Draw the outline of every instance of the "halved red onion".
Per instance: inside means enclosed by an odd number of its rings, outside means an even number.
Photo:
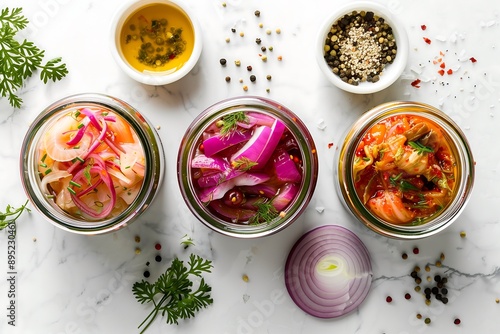
[[[356,309],[365,299],[370,289],[373,275],[369,253],[362,241],[352,231],[337,225],[325,225],[314,229],[304,234],[293,246],[288,256],[285,267],[285,282],[289,295],[299,308],[310,315],[320,318],[335,318],[346,314]]]

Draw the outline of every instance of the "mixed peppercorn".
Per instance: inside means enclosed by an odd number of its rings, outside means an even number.
[[[353,85],[357,85],[361,82],[377,82],[380,78],[382,72],[386,66],[394,61],[397,53],[397,49],[396,40],[391,27],[383,18],[376,15],[370,11],[354,11],[343,16],[333,24],[325,39],[324,50],[324,58],[333,73],[339,76],[341,80]]]

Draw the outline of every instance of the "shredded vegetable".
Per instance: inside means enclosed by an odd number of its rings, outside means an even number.
[[[76,217],[88,220],[100,220],[118,215],[132,202],[141,188],[145,169],[144,151],[135,133],[124,119],[110,110],[94,107],[70,109],[49,126],[43,136],[39,148],[39,163],[38,170],[41,177],[41,189],[49,199],[54,199],[55,203],[63,210]]]

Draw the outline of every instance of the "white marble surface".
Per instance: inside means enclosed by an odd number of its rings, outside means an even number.
[[[69,67],[69,76],[60,82],[44,85],[34,76],[19,93],[25,101],[21,110],[13,110],[4,98],[0,100],[0,185],[0,206],[19,205],[27,200],[20,183],[18,156],[23,137],[30,123],[45,106],[67,95],[84,92],[106,93],[125,100],[143,112],[159,129],[167,160],[165,181],[155,202],[139,221],[116,233],[92,237],[70,234],[54,227],[34,211],[18,220],[17,243],[16,327],[8,325],[7,234],[0,231],[0,333],[138,333],[137,327],[149,311],[134,300],[131,290],[132,284],[141,278],[148,260],[153,277],[163,271],[174,254],[184,258],[191,251],[213,260],[215,268],[206,278],[213,287],[214,304],[197,315],[193,320],[172,326],[158,319],[146,333],[254,333],[289,334],[330,332],[337,333],[499,333],[500,304],[495,301],[500,295],[500,227],[498,209],[500,205],[500,151],[497,147],[500,117],[499,19],[500,4],[497,0],[381,1],[404,22],[410,41],[410,59],[404,74],[393,86],[377,94],[362,96],[347,94],[330,85],[319,71],[312,50],[319,25],[327,13],[348,0],[284,1],[242,0],[210,1],[184,0],[196,14],[203,28],[204,49],[199,63],[189,75],[175,84],[159,87],[141,85],[126,77],[112,60],[108,44],[110,19],[122,1],[68,0],[3,0],[1,6],[22,7],[31,24],[26,36],[47,51],[47,59],[60,55]],[[308,126],[317,144],[320,168],[317,190],[305,214],[288,229],[271,237],[255,240],[238,240],[212,233],[191,215],[180,196],[176,178],[177,148],[185,129],[200,111],[219,100],[243,94],[264,95],[281,102],[296,112]],[[334,153],[344,129],[363,112],[377,104],[393,100],[413,100],[438,106],[460,125],[468,137],[477,163],[475,188],[467,208],[453,225],[438,235],[419,241],[400,241],[378,236],[359,224],[344,210],[334,189],[332,168]],[[284,262],[293,243],[307,230],[325,224],[339,224],[353,230],[365,243],[371,254],[374,276],[371,291],[359,310],[339,319],[320,320],[302,313],[289,298],[282,279]],[[445,306],[436,303],[426,306],[422,297],[413,291],[414,284],[408,275],[415,264],[433,263],[442,251],[447,256],[439,272],[449,277],[450,302]],[[258,37],[275,48],[267,63],[260,61],[254,40]],[[432,61],[441,52],[445,53],[445,64],[455,73],[441,77]],[[252,66],[258,78],[256,84],[249,83],[247,69],[231,66],[235,59]],[[193,238],[196,245],[184,251],[179,242],[185,233]],[[154,261],[156,242],[161,242],[163,262]],[[433,320],[428,326],[414,316],[419,312]],[[409,85],[416,77],[422,80],[420,89]],[[232,27],[245,32],[244,38],[230,32]],[[222,69],[218,60],[223,57],[228,59],[228,66]],[[250,89],[244,92],[238,78],[243,78]],[[412,300],[403,299],[406,292],[412,292]],[[229,85],[223,80],[227,74],[233,79]],[[457,316],[462,322],[458,327],[452,323]],[[390,305],[384,300],[390,294],[394,300]],[[257,8],[262,12],[260,19],[253,15]],[[421,249],[418,256],[411,253],[414,247]],[[430,46],[423,41],[423,36],[432,39]],[[460,238],[459,231],[466,231],[468,237]],[[401,257],[407,251],[410,259],[403,261]],[[264,80],[267,74],[274,76],[271,82]],[[242,281],[243,273],[249,276],[249,282]],[[136,234],[142,238],[138,245],[134,240]],[[274,32],[269,36],[263,31],[268,28]],[[141,254],[134,253],[137,246],[143,250]],[[467,60],[476,57],[476,64]],[[439,271],[432,265],[432,274]]]

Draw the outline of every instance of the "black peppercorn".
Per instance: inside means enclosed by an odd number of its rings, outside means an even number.
[[[221,58],[220,60],[220,64],[223,66],[225,66],[227,62],[228,61],[224,58]]]
[[[256,76],[255,75],[251,75],[250,77],[250,81],[253,82],[257,81],[256,80]]]

